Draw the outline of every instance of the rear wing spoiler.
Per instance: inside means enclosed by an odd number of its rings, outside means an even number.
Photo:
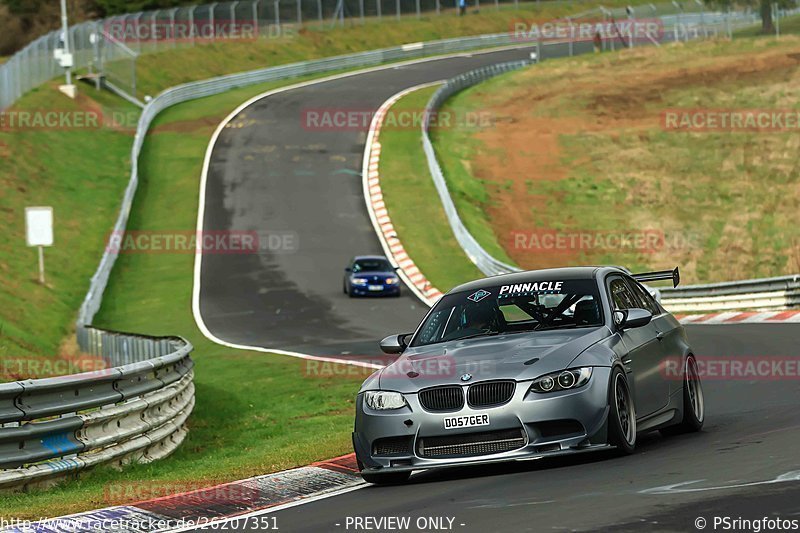
[[[673,287],[677,287],[680,282],[680,275],[679,268],[677,267],[673,270],[668,270],[649,272],[636,274],[632,274],[632,277],[636,280],[640,282],[667,280],[672,280],[673,284]]]

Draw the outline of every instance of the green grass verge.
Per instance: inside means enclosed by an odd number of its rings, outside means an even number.
[[[189,423],[189,436],[175,454],[151,465],[132,465],[120,473],[103,467],[50,491],[4,496],[0,503],[0,515],[32,518],[57,515],[126,502],[109,495],[138,494],[202,486],[285,469],[350,452],[354,395],[368,372],[351,367],[338,367],[341,372],[316,372],[314,364],[290,357],[231,349],[209,342],[197,329],[191,311],[194,254],[188,253],[162,254],[120,254],[95,325],[112,329],[184,336],[194,345],[195,377],[197,405]],[[234,91],[170,108],[158,117],[140,158],[140,182],[129,223],[130,230],[171,232],[195,230],[199,179],[205,150],[214,128],[228,113],[246,98],[282,84],[274,83]],[[108,492],[108,485],[130,488]]]
[[[473,169],[472,160],[476,152],[484,149],[482,143],[474,137],[476,128],[466,127],[432,127],[431,138],[451,195],[464,225],[483,248],[496,259],[513,265],[514,261],[509,257],[496,235],[489,219],[486,214],[486,208],[491,202],[487,188],[487,184]],[[441,109],[440,115],[461,118],[486,116],[486,109],[479,99],[466,97],[469,93],[465,91],[457,94],[447,100]]]
[[[71,332],[77,309],[88,288],[88,281],[98,264],[111,223],[119,208],[119,202],[129,177],[129,159],[132,136],[131,130],[100,127],[81,127],[77,121],[97,119],[97,110],[136,114],[136,110],[123,101],[104,93],[88,92],[75,101],[56,95],[54,85],[47,85],[29,93],[5,116],[6,128],[0,128],[0,217],[5,228],[0,237],[0,381],[72,371],[68,365],[58,369],[41,364],[40,358],[54,357],[61,352],[63,339]],[[37,250],[26,246],[25,236],[24,207],[48,204],[54,208],[55,245],[45,250],[46,286],[37,282]],[[74,127],[48,128],[37,126],[17,127],[25,117],[38,117],[47,110],[71,120]]]
[[[660,115],[666,109],[797,110],[798,68],[790,60],[798,38],[789,36],[779,40],[769,37],[707,43],[697,43],[547,61],[537,67],[499,77],[465,91],[449,101],[443,110],[458,115],[474,109],[486,109],[502,119],[496,132],[450,129],[439,131],[434,139],[452,186],[459,211],[472,216],[478,240],[489,249],[500,226],[487,211],[507,199],[506,182],[525,183],[515,214],[518,229],[548,228],[564,233],[650,229],[664,232],[664,246],[652,251],[601,248],[558,256],[571,264],[624,264],[633,269],[653,270],[681,264],[688,282],[719,281],[786,274],[800,271],[800,232],[792,221],[798,205],[796,152],[797,132],[689,132],[665,130]],[[539,159],[543,154],[532,151],[542,127],[556,137],[553,162]],[[516,260],[527,268],[539,268],[542,258],[516,250]],[[598,69],[606,74],[598,81]]]
[[[481,273],[463,252],[452,233],[428,168],[418,128],[394,128],[386,127],[380,133],[381,152],[380,169],[381,185],[386,206],[393,225],[407,252],[434,287],[444,292],[461,283],[482,277]],[[389,115],[403,116],[407,114],[418,115],[438,86],[418,90],[405,96],[392,106]]]
[[[800,34],[800,15],[793,15],[779,20],[779,30],[781,35],[795,34],[794,35]],[[742,29],[734,32],[734,38],[743,37],[754,37],[765,36],[762,32],[760,23],[753,27]]]

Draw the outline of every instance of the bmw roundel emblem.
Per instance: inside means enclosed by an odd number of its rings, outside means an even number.
[[[461,381],[466,382],[472,379],[472,375],[468,373],[465,373],[460,377]]]

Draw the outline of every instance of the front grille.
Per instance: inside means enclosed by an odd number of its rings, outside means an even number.
[[[412,437],[408,436],[404,436],[402,437],[393,437],[378,439],[373,443],[373,455],[377,456],[396,455],[410,455],[412,447]]]
[[[428,411],[453,411],[461,409],[464,405],[464,395],[461,386],[447,386],[443,387],[438,387],[424,390],[419,392],[419,401],[423,408]]]
[[[470,386],[467,393],[467,402],[472,407],[489,407],[502,405],[510,401],[513,396],[515,388],[515,381],[495,381],[493,382],[477,383]]]
[[[462,434],[449,436],[430,437],[420,438],[418,442],[418,453],[420,457],[462,457],[495,454],[513,450],[523,447],[526,443],[526,435],[523,430],[516,429],[477,433]]]

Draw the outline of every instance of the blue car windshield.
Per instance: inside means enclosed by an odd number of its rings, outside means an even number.
[[[597,284],[593,279],[579,280],[548,280],[496,286],[450,294],[443,297],[426,318],[410,346],[421,346],[461,339],[510,333],[537,331],[548,329],[565,329],[600,326],[604,322]]]
[[[375,259],[360,259],[355,261],[352,268],[353,273],[370,272],[391,272],[393,269],[388,260],[377,258]]]

